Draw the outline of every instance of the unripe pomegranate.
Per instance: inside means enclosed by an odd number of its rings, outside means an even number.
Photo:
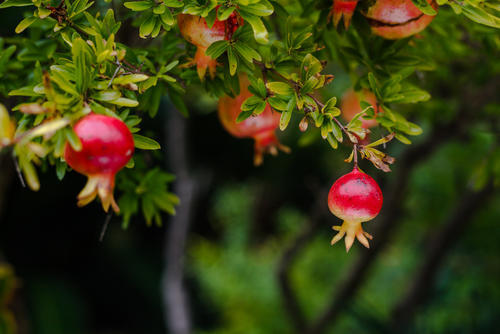
[[[197,71],[200,79],[203,79],[208,69],[210,75],[213,79],[215,77],[217,61],[206,54],[207,48],[214,42],[222,40],[229,40],[237,29],[243,22],[241,18],[237,13],[233,12],[225,21],[216,20],[211,28],[208,27],[204,18],[186,14],[179,14],[177,17],[179,28],[182,35],[187,41],[198,47],[193,62],[197,67]]]
[[[415,34],[425,29],[434,18],[434,16],[426,15],[417,7],[413,4],[412,0],[378,0],[374,1],[366,1],[361,8],[361,12],[368,20],[373,33],[387,39],[401,39]],[[438,6],[435,0],[426,0],[436,11]]]
[[[333,15],[333,21],[336,28],[340,20],[343,16],[343,20],[345,28],[348,29],[353,15],[358,2],[358,0],[333,0],[333,6],[330,15]]]
[[[114,199],[113,194],[116,173],[125,166],[132,156],[134,149],[134,141],[131,133],[126,124],[122,121],[113,117],[95,114],[91,113],[80,120],[76,123],[73,129],[81,141],[82,147],[80,151],[75,151],[70,144],[66,144],[64,156],[67,163],[71,167],[76,171],[88,177],[87,184],[78,196],[78,206],[84,206],[93,200],[97,195],[100,197],[104,210],[108,211],[110,204],[115,212],[119,212],[119,208]]]
[[[371,220],[376,217],[381,209],[383,201],[383,195],[378,185],[374,179],[368,175],[360,171],[355,167],[353,171],[339,178],[331,187],[328,197],[328,205],[330,210],[334,215],[343,220],[342,226],[334,226],[333,229],[339,232],[331,241],[332,246],[334,244],[345,236],[345,243],[347,252],[351,247],[356,237],[365,247],[369,248],[369,243],[367,239],[372,239],[372,236],[362,230],[361,223]]]
[[[279,142],[276,136],[275,131],[279,126],[281,114],[275,111],[274,112],[268,104],[262,113],[256,116],[252,116],[237,124],[236,120],[241,111],[241,106],[244,101],[252,95],[248,89],[249,82],[246,76],[240,76],[240,94],[234,98],[226,96],[219,99],[218,108],[219,119],[226,130],[235,137],[242,138],[252,138],[255,140],[254,151],[254,165],[260,165],[263,160],[263,154],[268,152],[275,156],[278,152],[278,149],[288,153],[290,149]]]
[[[374,109],[375,115],[379,112],[379,108],[377,104],[376,96],[370,91],[366,89],[356,92],[351,89],[346,91],[342,97],[341,104],[342,117],[349,122],[354,116],[362,111],[360,103],[361,101],[365,101],[371,104]],[[374,119],[365,119],[361,116],[362,127],[366,129],[374,127],[378,125],[377,121]]]

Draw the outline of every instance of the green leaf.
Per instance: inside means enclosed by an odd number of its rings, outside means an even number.
[[[68,125],[70,120],[64,118],[55,119],[50,121],[44,122],[44,123],[33,128],[22,134],[22,136],[18,143],[21,146],[25,144],[34,138],[40,136],[54,132]]]
[[[93,59],[90,47],[88,45],[82,38],[77,38],[73,40],[72,55],[73,60],[75,68],[75,76],[76,88],[79,93],[83,94],[87,89],[91,81],[92,77],[91,68],[92,70]]]
[[[382,98],[379,91],[377,82],[375,77],[373,73],[369,71],[368,76],[368,82],[369,80],[370,89],[376,96],[378,100],[381,100]]]
[[[252,96],[248,98],[242,103],[241,108],[242,111],[247,111],[252,110],[252,111],[260,104],[264,101],[265,102],[262,98],[256,96]]]
[[[301,93],[304,94],[304,95],[309,93],[314,90],[319,81],[316,77],[312,76],[310,76],[302,87],[301,89]]]
[[[121,106],[128,107],[135,107],[139,105],[139,102],[128,98],[120,97],[120,98],[107,102],[109,103]]]
[[[19,34],[20,33],[22,32],[33,23],[37,20],[37,18],[33,16],[23,19],[20,23],[19,23],[15,29],[15,32]]]
[[[31,0],[7,0],[0,4],[0,9],[4,8],[13,7],[19,7],[33,5],[33,1]]]
[[[163,2],[166,6],[174,8],[179,8],[184,6],[184,4],[182,0],[163,0]]]
[[[238,60],[233,51],[233,48],[231,47],[227,49],[228,60],[229,64],[230,75],[233,76],[236,74],[236,70],[238,65]]]
[[[243,122],[245,120],[251,116],[252,116],[253,113],[253,109],[249,110],[241,111],[238,116],[236,120],[237,123]]]
[[[343,140],[343,134],[341,129],[337,123],[336,122],[332,122],[332,133],[337,141],[340,142],[344,141]]]
[[[283,111],[287,110],[287,102],[278,97],[271,97],[267,99],[268,102],[271,107],[276,110]]]
[[[227,7],[223,5],[224,6],[219,7],[218,11],[217,12],[217,16],[220,21],[224,21],[229,18],[229,16],[233,13],[236,8],[236,7],[233,6]]]
[[[423,12],[424,14],[433,16],[437,14],[436,10],[426,1],[428,0],[412,0],[413,4]]]
[[[64,134],[66,138],[66,139],[72,148],[76,151],[80,151],[82,148],[82,144],[79,137],[78,136],[74,131],[72,128],[69,127],[64,129]]]
[[[290,95],[293,93],[293,89],[291,88],[289,84],[282,82],[276,81],[274,82],[268,82],[266,86],[272,92],[279,95]]]
[[[150,138],[141,135],[135,134],[133,134],[134,144],[136,148],[146,150],[156,150],[161,148],[160,144],[154,140]]]
[[[125,1],[124,6],[134,11],[143,11],[152,8],[154,4],[154,1],[129,1],[131,2],[126,2]]]
[[[328,142],[333,149],[337,149],[338,145],[338,143],[336,139],[331,133],[328,133],[326,138]]]
[[[288,104],[287,106],[287,110],[282,112],[281,114],[279,126],[280,130],[283,131],[286,129],[291,119],[292,114],[295,107],[295,103],[293,103],[293,99],[291,99]]]
[[[240,9],[238,11],[243,19],[250,24],[252,28],[254,33],[254,37],[257,42],[261,44],[267,44],[268,42],[268,32],[265,26],[260,18],[254,15],[249,13],[244,10]]]
[[[165,9],[167,10],[161,14],[160,17],[161,21],[165,24],[169,26],[172,26],[175,22],[175,20],[170,10],[169,9]]]
[[[500,18],[489,13],[482,8],[473,6],[467,3],[460,7],[464,15],[473,21],[488,26],[496,28],[500,28]]]
[[[229,45],[228,41],[224,40],[220,40],[222,41],[217,41],[211,44],[206,51],[206,55],[210,56],[211,58],[216,59],[220,56],[228,49]]]
[[[26,182],[30,188],[34,191],[38,191],[40,187],[40,185],[38,177],[36,170],[31,162],[25,159],[21,159],[19,160],[20,168],[22,171],[25,178]]]
[[[258,61],[261,61],[262,59],[259,53],[255,50],[247,45],[246,43],[242,42],[237,42],[233,44],[234,49],[246,60],[251,63],[253,62],[253,58],[254,59]]]
[[[157,17],[153,15],[151,15],[140,25],[139,30],[139,35],[141,38],[145,38],[152,33],[157,21]]]
[[[411,143],[411,142],[408,138],[401,134],[397,133],[398,134],[395,134],[396,139],[397,139],[401,142],[405,144],[410,145]]]
[[[128,85],[126,84],[141,82],[146,80],[150,77],[144,74],[131,74],[129,75],[125,75],[117,77],[113,80],[113,84]]]
[[[335,117],[339,115],[335,109],[334,111],[334,108],[337,109],[339,108],[335,108],[336,102],[337,104],[337,99],[336,97],[332,97],[325,103],[321,111],[323,112],[321,113],[332,113],[333,111],[333,116]]]
[[[119,91],[113,90],[103,90],[105,91],[100,91],[92,95],[92,99],[93,98],[100,101],[109,102],[117,99],[121,97],[121,93]]]

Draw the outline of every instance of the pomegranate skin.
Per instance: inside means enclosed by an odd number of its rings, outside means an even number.
[[[134,143],[132,135],[126,124],[117,118],[101,115],[91,113],[80,120],[76,123],[73,129],[81,141],[82,147],[80,151],[75,151],[70,144],[66,144],[64,156],[67,163],[71,167],[76,171],[88,177],[87,184],[78,196],[78,205],[81,206],[85,205],[92,201],[98,194],[101,199],[103,207],[107,212],[110,204],[117,213],[119,209],[113,197],[113,193],[115,174],[126,165],[132,156],[134,151]]]
[[[242,19],[234,12],[224,21],[216,20],[211,28],[209,28],[204,18],[186,14],[179,14],[177,18],[180,31],[182,36],[190,43],[198,47],[193,61],[187,65],[196,65],[198,74],[201,80],[203,80],[208,69],[211,78],[215,77],[217,61],[206,55],[207,48],[213,43],[217,41],[230,39],[239,26],[243,24]]]
[[[355,167],[353,171],[339,178],[331,187],[328,197],[328,205],[331,212],[336,216],[344,221],[342,225],[333,227],[333,229],[340,232],[332,239],[332,245],[341,239],[345,235],[346,250],[349,251],[356,237],[365,247],[369,248],[369,244],[367,238],[371,240],[372,236],[362,230],[361,223],[371,220],[376,217],[382,208],[383,200],[383,195],[378,185],[375,180]]]
[[[374,109],[375,115],[379,112],[379,109],[375,95],[370,91],[364,88],[361,92],[356,92],[351,89],[346,91],[342,97],[341,102],[342,118],[349,122],[355,115],[362,111],[360,103],[361,101],[365,101],[371,104]],[[365,119],[361,116],[362,128],[368,129],[379,125],[375,119]]]
[[[333,17],[333,22],[335,27],[337,27],[340,20],[343,17],[344,26],[347,31],[349,26],[356,7],[359,0],[333,0],[333,4],[332,9],[330,15],[334,16]]]
[[[253,94],[248,90],[249,82],[246,76],[240,76],[240,94],[234,98],[226,96],[219,99],[218,108],[218,116],[224,128],[233,136],[239,138],[253,138],[255,141],[254,151],[255,149],[254,164],[259,166],[263,160],[263,154],[268,152],[276,156],[278,149],[287,152],[291,150],[279,142],[276,136],[275,131],[279,126],[281,114],[272,110],[268,104],[265,109],[260,115],[252,116],[237,124],[236,120],[241,111],[241,104]]]
[[[425,29],[431,22],[434,18],[434,16],[424,14],[413,4],[412,0],[377,0],[369,4],[369,7],[362,10],[362,14],[368,19],[373,33],[387,39],[398,39],[405,38],[418,33]],[[433,0],[426,0],[435,10],[439,9],[437,3]]]

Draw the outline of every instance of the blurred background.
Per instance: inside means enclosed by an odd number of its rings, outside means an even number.
[[[86,179],[72,171],[60,183],[53,169],[40,172],[42,189],[36,193],[20,186],[9,155],[3,154],[0,159],[0,286],[1,334],[5,333],[5,323],[14,320],[20,334],[99,334],[214,333],[497,333],[500,310],[500,195],[492,183],[492,175],[500,169],[498,144],[500,103],[499,31],[479,26],[444,10],[416,43],[431,52],[438,65],[435,71],[416,74],[416,84],[432,93],[431,101],[399,109],[425,130],[410,146],[391,141],[386,151],[397,159],[392,173],[384,174],[363,160],[361,167],[378,181],[386,198],[380,215],[363,227],[375,237],[369,250],[356,243],[347,255],[343,243],[331,247],[332,227],[340,221],[328,212],[325,196],[333,182],[352,168],[343,161],[351,150],[346,146],[334,152],[313,130],[302,134],[297,130],[299,116],[285,133],[280,133],[281,142],[292,148],[292,155],[266,156],[262,167],[253,168],[253,141],[236,139],[224,131],[217,118],[215,100],[203,94],[201,88],[193,87],[186,94],[191,117],[184,119],[165,98],[156,119],[145,118],[143,128],[149,128],[151,137],[161,140],[163,150],[151,157],[177,176],[172,189],[182,198],[176,217],[165,217],[163,227],[147,227],[141,217],[133,218],[127,230],[122,230],[120,217],[112,217],[101,243],[99,239],[107,217],[97,203],[78,209],[75,198]],[[336,77],[324,96],[339,96],[352,85],[349,76],[333,64],[327,71]],[[0,37],[11,36],[22,9],[0,10]],[[431,38],[444,26],[449,26],[450,42],[439,46]]]

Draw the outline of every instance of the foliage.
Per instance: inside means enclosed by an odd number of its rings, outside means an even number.
[[[187,116],[187,109],[182,98],[187,87],[200,84],[214,97],[239,93],[237,75],[246,72],[251,82],[250,90],[254,95],[244,102],[238,121],[258,115],[268,104],[281,115],[280,130],[286,130],[296,114],[302,118],[302,130],[310,122],[334,150],[344,141],[354,146],[349,161],[359,153],[380,169],[387,171],[395,159],[374,148],[395,138],[406,145],[412,143],[408,137],[422,134],[422,128],[401,111],[406,104],[428,101],[431,95],[419,86],[419,74],[436,69],[439,53],[428,45],[430,32],[426,31],[421,39],[411,38],[395,41],[387,41],[369,34],[366,21],[355,16],[354,26],[347,31],[336,31],[329,22],[327,15],[331,6],[330,1],[206,0],[127,1],[117,8],[113,2],[26,0],[7,0],[0,4],[0,8],[22,7],[25,15],[15,29],[16,37],[0,38],[0,94],[12,111],[0,108],[2,148],[11,149],[29,187],[36,191],[40,186],[35,166],[52,166],[61,180],[67,168],[62,155],[66,142],[78,151],[81,145],[71,126],[84,115],[93,112],[122,118],[134,134],[136,147],[145,150],[160,149],[160,144],[142,135],[139,125],[143,117],[155,117],[162,97],[166,93],[179,110]],[[217,19],[222,22],[235,12],[245,22],[230,38],[214,42],[206,53],[220,63],[216,78],[201,81],[186,62],[193,54],[193,48],[177,35],[176,16],[180,13],[201,16],[210,28]],[[140,204],[148,224],[154,218],[159,224],[161,210],[173,214],[177,200],[165,189],[170,177],[159,170],[143,168],[127,174],[130,180],[119,187],[123,192],[122,202],[127,208],[123,214],[125,226]],[[341,111],[336,105],[336,97],[329,96],[324,104],[318,96],[335,77],[327,71],[327,61],[341,65],[351,76],[355,89],[368,88],[376,95],[381,112],[376,114],[369,104],[362,102],[363,111],[344,125],[339,119]],[[496,48],[499,44],[493,29],[500,27],[497,2],[471,0],[459,1],[440,0],[438,4],[450,6],[454,12],[490,28],[477,26]],[[367,138],[370,131],[362,127],[361,118],[376,119],[380,126],[381,139],[369,144],[357,143]],[[435,24],[432,29],[438,34],[440,44],[449,38],[449,45],[461,37],[456,34],[462,27],[445,34],[443,24]],[[145,187],[154,194],[141,196],[139,191],[150,178],[158,178],[159,183]],[[122,32],[131,21],[136,33],[144,41],[138,41]],[[433,16],[437,13],[424,1],[413,1],[425,13]]]

